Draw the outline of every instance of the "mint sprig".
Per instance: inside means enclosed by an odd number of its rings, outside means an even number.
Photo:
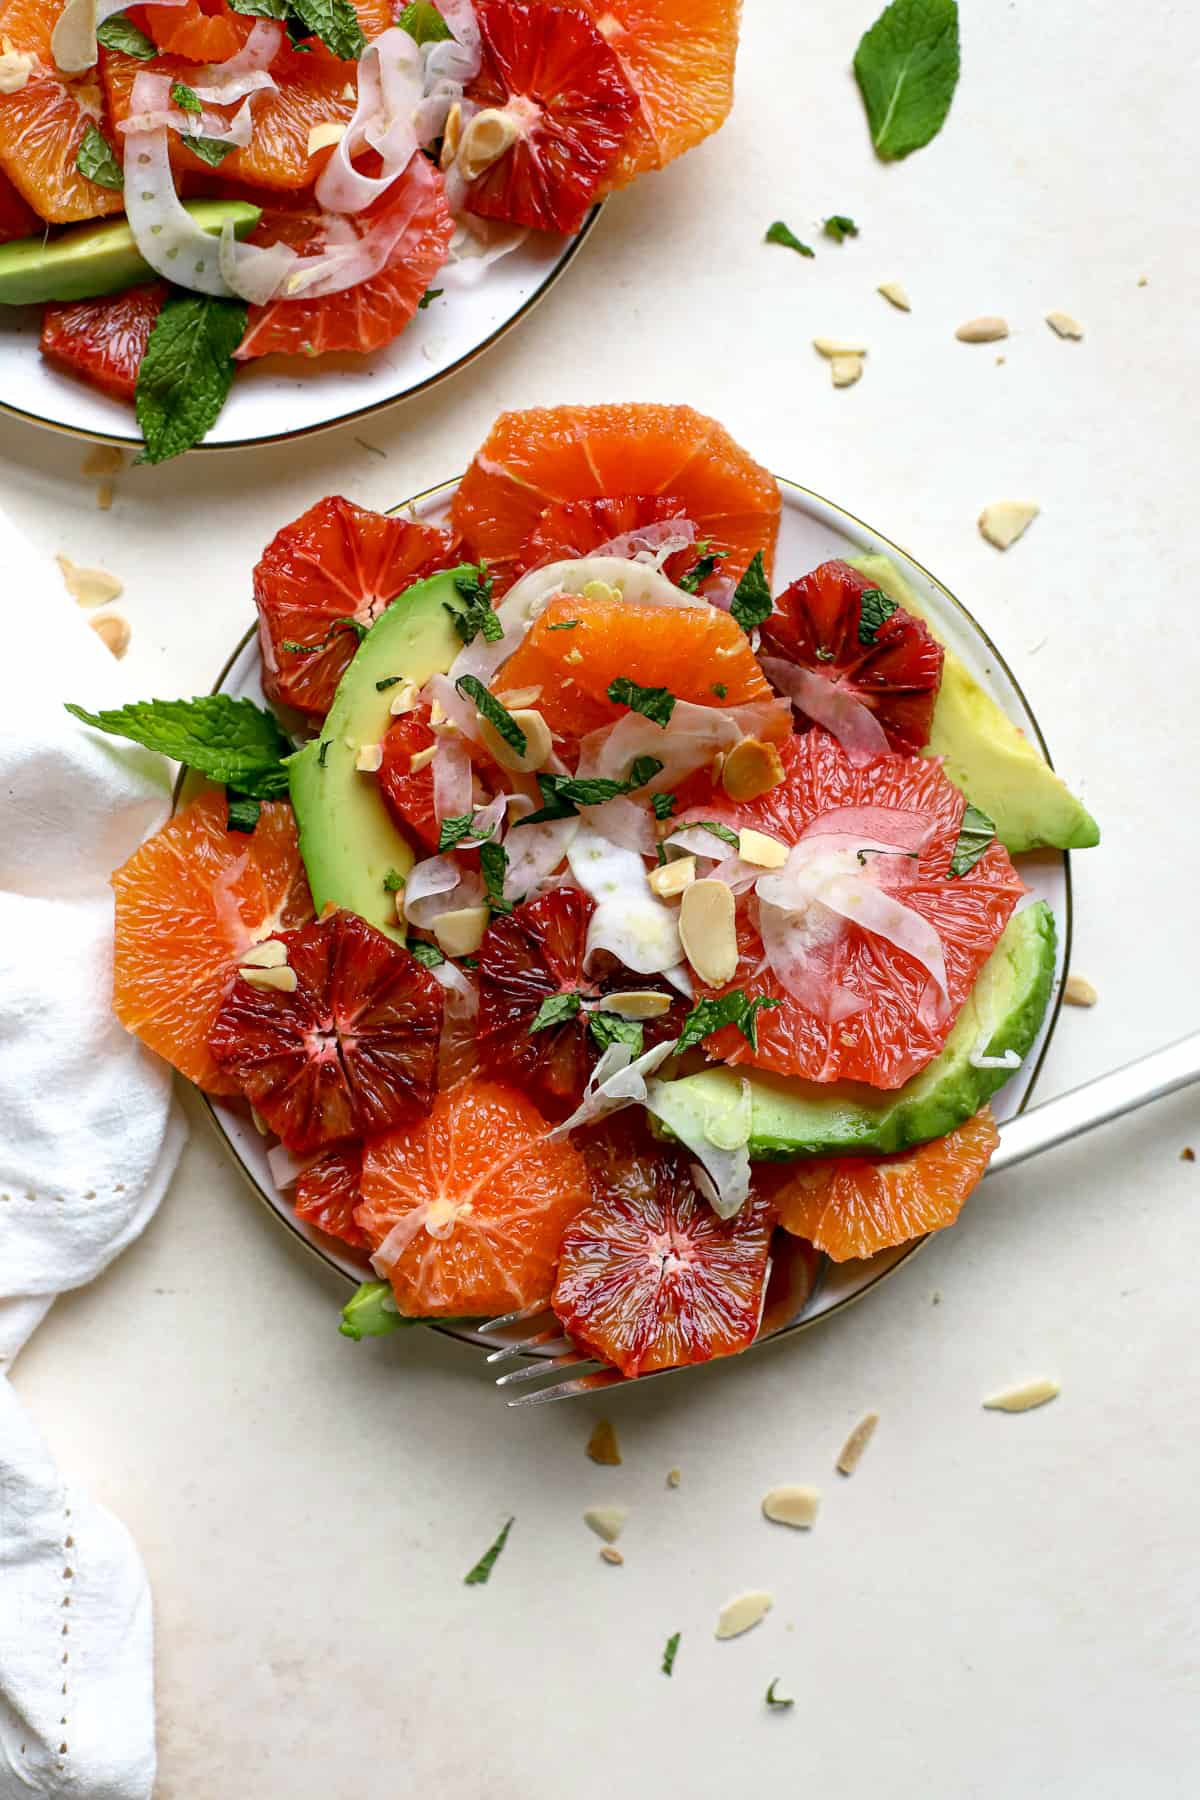
[[[542,1000],[527,1030],[531,1034],[569,1022],[579,1014],[582,1000],[577,992],[551,994]]]
[[[293,749],[272,714],[251,701],[220,693],[185,700],[152,700],[92,713],[77,704],[67,703],[66,710],[94,729],[143,745],[189,767],[214,782],[230,785],[241,795],[263,800],[284,796],[289,786],[283,760]]]
[[[756,551],[748,567],[738,583],[730,609],[732,616],[747,634],[768,617],[773,608],[773,604],[762,552]]]
[[[470,645],[481,632],[486,642],[497,642],[503,637],[503,628],[492,607],[493,578],[488,571],[486,563],[481,561],[478,566],[457,571],[453,578],[456,591],[467,603],[462,611],[447,606],[456,631],[466,645]]]
[[[677,698],[666,687],[646,687],[640,685],[628,677],[622,676],[613,680],[608,687],[608,697],[615,704],[623,705],[665,728],[672,716]]]
[[[124,53],[140,61],[152,61],[159,53],[154,42],[122,13],[111,16],[98,26],[95,36],[99,45]]]
[[[898,604],[879,588],[866,588],[860,598],[860,617],[857,636],[864,648],[873,646],[880,628],[898,609]]]
[[[760,1011],[781,1006],[780,999],[757,996],[751,999],[739,988],[717,997],[701,999],[686,1017],[676,1048],[677,1055],[699,1044],[710,1035],[728,1025],[735,1026],[753,1049],[757,1049],[757,1018]]]
[[[410,942],[409,947],[411,953],[418,962],[428,969],[432,969],[441,965],[447,960],[444,954],[435,944],[419,940]]]
[[[981,858],[995,839],[996,829],[994,821],[980,809],[968,803],[964,811],[949,868],[950,876],[956,878],[965,875]]]
[[[75,164],[79,173],[95,184],[114,191],[123,190],[124,180],[122,167],[107,139],[94,123],[88,121],[76,152]]]
[[[615,1043],[627,1045],[635,1059],[642,1054],[644,1042],[644,1027],[640,1021],[625,1018],[615,1013],[603,1011],[591,1011],[588,1016],[588,1031],[596,1046],[603,1051]]]
[[[873,145],[882,160],[899,160],[927,144],[938,134],[948,114],[960,72],[958,0],[893,0],[858,44],[853,69],[865,104]]]
[[[600,805],[611,799],[633,792],[647,784],[665,765],[659,760],[648,755],[635,759],[628,778],[624,781],[604,777],[582,778],[538,773],[537,779],[545,804],[542,808],[515,821],[513,829],[535,823],[550,822],[576,816],[579,806]]]
[[[154,321],[137,376],[135,408],[145,445],[138,462],[156,464],[176,456],[200,442],[218,416],[228,394],[235,370],[233,355],[246,330],[247,308],[245,302],[202,295],[172,293]]]
[[[335,57],[346,61],[357,60],[366,48],[366,39],[355,11],[349,0],[289,0],[289,10],[311,34],[319,38]]]

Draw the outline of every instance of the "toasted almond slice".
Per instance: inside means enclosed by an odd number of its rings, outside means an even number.
[[[984,1409],[1018,1413],[1038,1407],[1057,1397],[1061,1390],[1058,1383],[1048,1378],[1042,1378],[1000,1393],[984,1401]]]
[[[614,1427],[608,1419],[601,1419],[594,1427],[589,1437],[586,1448],[589,1458],[599,1464],[611,1466],[621,1465],[622,1460]]]
[[[900,310],[907,312],[911,312],[911,303],[906,291],[901,283],[894,281],[888,281],[878,285],[877,290],[891,305]]]
[[[96,445],[89,452],[82,465],[82,472],[84,476],[99,478],[110,478],[120,473],[124,465],[123,453],[118,447],[106,445]]]
[[[397,685],[392,695],[389,705],[389,713],[394,716],[401,716],[413,710],[419,701],[420,690],[416,683],[404,677]]]
[[[323,149],[338,143],[345,134],[349,122],[337,120],[325,120],[311,126],[308,132],[307,143],[307,154],[310,158]]]
[[[131,637],[131,629],[128,621],[123,615],[116,613],[103,613],[92,617],[88,623],[105,646],[116,659],[121,659],[127,651]]]
[[[839,1472],[846,1476],[853,1474],[878,1424],[879,1414],[870,1411],[856,1426],[846,1441],[838,1458],[836,1466]]]
[[[754,799],[769,791],[782,781],[784,772],[781,757],[775,745],[747,736],[727,753],[720,777],[721,783],[729,798],[740,802]]]
[[[446,725],[448,722],[446,713],[439,700],[435,698],[431,701],[430,712],[430,726],[435,730]]]
[[[405,907],[405,891],[402,887],[394,893],[394,903],[396,919],[402,925],[407,923]]]
[[[762,1512],[770,1520],[796,1528],[810,1529],[816,1521],[820,1502],[820,1491],[812,1486],[785,1485],[770,1489],[762,1500]]]
[[[471,183],[508,151],[521,133],[521,125],[517,117],[506,109],[485,108],[474,115],[462,134],[456,159],[465,181]]]
[[[259,1135],[265,1137],[269,1135],[270,1129],[266,1122],[255,1108],[252,1105],[250,1109],[252,1121],[256,1130]]]
[[[81,607],[92,608],[105,605],[117,599],[124,592],[121,581],[104,569],[77,565],[72,559],[61,553],[56,556],[68,593]]]
[[[1098,993],[1093,984],[1083,976],[1072,974],[1066,978],[1063,989],[1063,998],[1066,1004],[1082,1007],[1092,1007],[1097,1003]]]
[[[437,747],[434,743],[412,754],[410,758],[410,773],[417,773],[431,764],[436,754]]]
[[[114,489],[110,482],[105,481],[98,484],[96,491],[96,503],[97,509],[106,512],[111,510],[114,502]]]
[[[615,1543],[620,1535],[628,1515],[628,1508],[620,1505],[607,1505],[586,1508],[583,1515],[584,1523],[598,1536],[610,1544]]]
[[[607,1563],[613,1565],[622,1565],[625,1559],[621,1551],[610,1545],[606,1545],[599,1552],[600,1558]]]
[[[715,1634],[717,1640],[725,1640],[740,1636],[760,1623],[772,1606],[773,1599],[770,1593],[762,1590],[746,1592],[731,1599],[720,1609]]]
[[[383,757],[382,747],[379,743],[360,745],[356,756],[355,767],[360,772],[375,773],[381,768]]]
[[[518,689],[498,692],[496,698],[510,712],[520,709],[533,707],[542,696],[543,688],[540,684]]]
[[[582,597],[592,601],[618,602],[622,599],[621,589],[600,580],[593,580],[586,583],[582,591]]]
[[[590,1010],[614,1013],[627,1020],[643,1020],[662,1017],[669,1011],[672,1004],[672,996],[657,990],[628,990],[606,994],[596,1001]]]
[[[288,960],[287,946],[278,939],[270,938],[252,946],[243,954],[239,965],[243,970],[249,967],[267,968],[285,966]]]
[[[666,1485],[670,1488],[674,1489],[679,1487],[681,1480],[681,1470],[677,1467],[673,1467],[668,1472],[666,1479]]]
[[[974,343],[994,342],[1009,337],[1009,326],[1003,318],[993,315],[985,315],[965,322],[956,329],[955,336],[959,341]]]
[[[732,891],[724,882],[708,878],[693,883],[684,891],[678,917],[680,939],[686,957],[703,982],[711,986],[720,986],[730,981],[736,970],[738,959],[734,897]]]
[[[750,828],[742,828],[738,834],[738,854],[741,860],[755,866],[770,869],[782,867],[786,863],[789,853],[787,845],[780,840]]]
[[[443,139],[440,157],[440,166],[443,171],[447,170],[455,159],[461,138],[462,107],[456,100],[449,110],[443,132]]]
[[[246,967],[239,971],[246,982],[255,987],[289,993],[295,992],[298,984],[296,971],[288,965],[274,967]]]
[[[843,388],[854,384],[861,378],[864,368],[864,358],[856,355],[834,357],[830,362],[832,384],[836,388]]]
[[[489,908],[485,906],[470,906],[444,912],[433,922],[432,931],[439,947],[446,956],[457,957],[475,954],[479,949],[489,921]]]
[[[695,856],[683,856],[655,868],[648,877],[651,890],[661,898],[669,898],[680,894],[695,881],[696,861]]]
[[[518,752],[500,734],[488,719],[481,714],[477,714],[479,736],[494,759],[500,766],[517,773],[530,773],[544,767],[553,752],[553,737],[543,715],[536,710],[521,708],[509,713],[514,722],[525,735],[526,747],[524,754]]]
[[[1083,326],[1070,315],[1060,311],[1052,311],[1046,314],[1046,322],[1060,338],[1080,340],[1085,336]]]
[[[1021,537],[1041,510],[1035,502],[1006,500],[987,505],[979,515],[978,528],[985,539],[1001,550],[1006,550]]]
[[[864,356],[868,353],[866,345],[856,340],[846,340],[823,337],[813,338],[813,347],[825,358],[832,359],[844,356]]]

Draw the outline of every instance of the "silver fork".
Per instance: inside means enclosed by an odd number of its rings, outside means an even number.
[[[1200,1033],[1194,1033],[1163,1049],[1028,1110],[1001,1124],[999,1144],[986,1173],[1001,1173],[1034,1156],[1200,1080]],[[496,1385],[505,1390],[571,1369],[580,1371],[567,1379],[506,1398],[509,1406],[544,1404],[626,1382],[625,1376],[575,1348],[545,1301],[480,1325],[479,1332],[491,1336],[522,1328],[491,1351],[486,1359],[492,1366],[516,1356],[533,1358],[527,1365],[499,1375]],[[755,1342],[763,1342],[791,1326],[781,1326]]]

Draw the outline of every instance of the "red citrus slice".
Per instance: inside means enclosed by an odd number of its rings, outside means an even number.
[[[736,828],[750,826],[793,845],[810,822],[834,808],[862,806],[920,813],[932,824],[932,834],[908,884],[896,891],[898,900],[927,919],[939,936],[945,960],[950,1006],[940,1019],[921,1006],[928,982],[927,972],[904,951],[851,925],[824,957],[822,975],[863,1002],[862,1009],[837,1021],[819,1016],[781,986],[769,968],[761,970],[762,946],[745,901],[738,907],[739,965],[732,986],[782,1001],[779,1007],[759,1013],[757,1051],[732,1027],[707,1040],[706,1049],[730,1063],[751,1062],[765,1068],[818,1081],[857,1080],[888,1089],[900,1085],[935,1056],[1024,889],[1003,847],[994,843],[966,875],[951,879],[948,870],[966,801],[934,761],[892,755],[856,769],[825,731],[816,730],[783,744],[784,781],[757,800],[736,807],[717,795],[698,812]]]
[[[980,1181],[1000,1138],[990,1109],[986,1108],[948,1135],[901,1154],[877,1158],[840,1158],[798,1163],[767,1171],[764,1181],[785,1230],[806,1239],[836,1261],[865,1257],[955,1223],[966,1197]]]
[[[313,914],[290,806],[283,803],[265,803],[253,833],[230,832],[225,829],[226,803],[223,795],[208,792],[176,814],[115,872],[114,1010],[122,1024],[191,1080],[211,1092],[233,1094],[238,1088],[207,1051],[207,1038],[241,957],[256,942],[301,924]]]
[[[401,831],[426,849],[436,852],[440,835],[440,825],[435,811],[433,770],[429,763],[413,772],[411,765],[413,756],[433,745],[436,740],[428,722],[428,709],[422,708],[396,718],[382,740],[382,763],[378,773],[379,786],[387,810]]]
[[[760,549],[770,574],[780,514],[779,490],[772,476],[741,449],[720,424],[686,407],[652,404],[619,404],[536,409],[501,414],[467,471],[453,501],[452,518],[476,557],[484,556],[496,575],[498,593],[510,584],[527,542],[547,507],[562,502],[622,496],[678,496],[700,535],[731,551],[721,570],[736,579]]]
[[[416,581],[454,563],[453,539],[446,530],[366,510],[337,495],[321,500],[277,533],[255,566],[253,581],[267,698],[323,718],[362,634],[395,598]]]
[[[36,234],[43,223],[22,198],[7,176],[0,169],[0,243],[14,241]]]
[[[441,987],[411,955],[353,913],[336,912],[294,932],[279,935],[298,982],[293,992],[253,985],[240,972],[221,1007],[209,1037],[211,1053],[289,1150],[302,1153],[393,1126],[428,1108],[435,1083],[443,1001]]]
[[[597,27],[581,9],[514,4],[511,0],[479,0],[476,10],[482,41],[482,67],[466,94],[482,108],[505,110],[518,127],[517,140],[468,187],[468,209],[476,214],[546,230],[573,233],[580,228],[603,180],[611,171],[638,109],[637,96]]]
[[[358,1144],[349,1144],[329,1151],[300,1173],[296,1183],[294,1206],[297,1217],[315,1226],[327,1235],[359,1248],[367,1246],[366,1236],[354,1222],[354,1210],[361,1201],[362,1146]]]
[[[362,1179],[363,1199],[355,1219],[369,1240],[377,1267],[389,1277],[401,1312],[410,1317],[493,1316],[545,1299],[552,1286],[563,1229],[588,1195],[584,1160],[568,1142],[548,1137],[548,1124],[534,1105],[516,1090],[491,1081],[471,1080],[437,1096],[429,1117],[370,1140],[365,1149]]]
[[[647,526],[657,525],[687,513],[684,501],[676,495],[621,495],[610,497],[557,503],[546,508],[523,546],[516,574],[558,561],[583,556],[608,543]],[[698,555],[691,546],[670,556],[662,567],[669,580],[676,580],[694,564]]]
[[[627,1377],[738,1353],[755,1340],[762,1308],[773,1220],[771,1206],[753,1196],[732,1220],[722,1222],[695,1190],[688,1154],[657,1145],[646,1136],[633,1138],[625,1125],[592,1133],[585,1151],[592,1195],[565,1230],[552,1304],[564,1328],[581,1348],[615,1366]]]
[[[137,375],[153,325],[168,295],[167,284],[155,282],[100,299],[46,306],[43,316],[40,344],[41,354],[63,369],[122,399],[131,399],[135,396]]]
[[[89,125],[97,125],[113,145],[117,142],[104,115],[103,97],[91,71],[78,78],[61,75],[54,63],[49,42],[61,8],[58,0],[4,0],[0,7],[0,33],[5,45],[37,59],[22,87],[0,94],[0,170],[43,222],[71,223],[122,211],[121,192],[96,184],[78,171],[76,157]]]
[[[244,44],[255,19],[232,11],[223,0],[184,0],[184,5],[168,7],[150,4],[130,9],[130,16],[148,33],[159,49],[199,63],[224,61],[235,55]],[[392,10],[385,0],[351,0],[365,36],[370,40],[393,23]],[[314,53],[321,54],[318,40],[313,39]]]
[[[831,560],[789,586],[774,602],[775,609],[761,627],[761,654],[782,657],[814,673],[873,712],[894,750],[916,755],[928,743],[933,712],[941,677],[944,652],[923,622],[898,607],[872,633],[868,619],[866,644],[861,634],[863,597],[874,585],[843,561]]]

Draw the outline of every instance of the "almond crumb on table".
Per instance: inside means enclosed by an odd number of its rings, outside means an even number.
[[[985,1410],[998,1410],[1013,1413],[1023,1412],[1042,1406],[1057,1397],[1061,1390],[1057,1382],[1049,1378],[1041,1378],[1012,1389],[1006,1390],[993,1396],[982,1403]]]
[[[599,1555],[601,1560],[610,1565],[623,1565],[625,1559],[622,1552],[618,1549],[611,1545],[606,1545],[601,1548]]]
[[[1063,991],[1063,999],[1066,1004],[1079,1007],[1092,1007],[1097,1003],[1098,993],[1093,984],[1083,976],[1072,974],[1065,980]]]
[[[852,1475],[873,1435],[879,1421],[879,1414],[870,1411],[855,1427],[847,1439],[837,1459],[836,1468],[844,1476]]]

